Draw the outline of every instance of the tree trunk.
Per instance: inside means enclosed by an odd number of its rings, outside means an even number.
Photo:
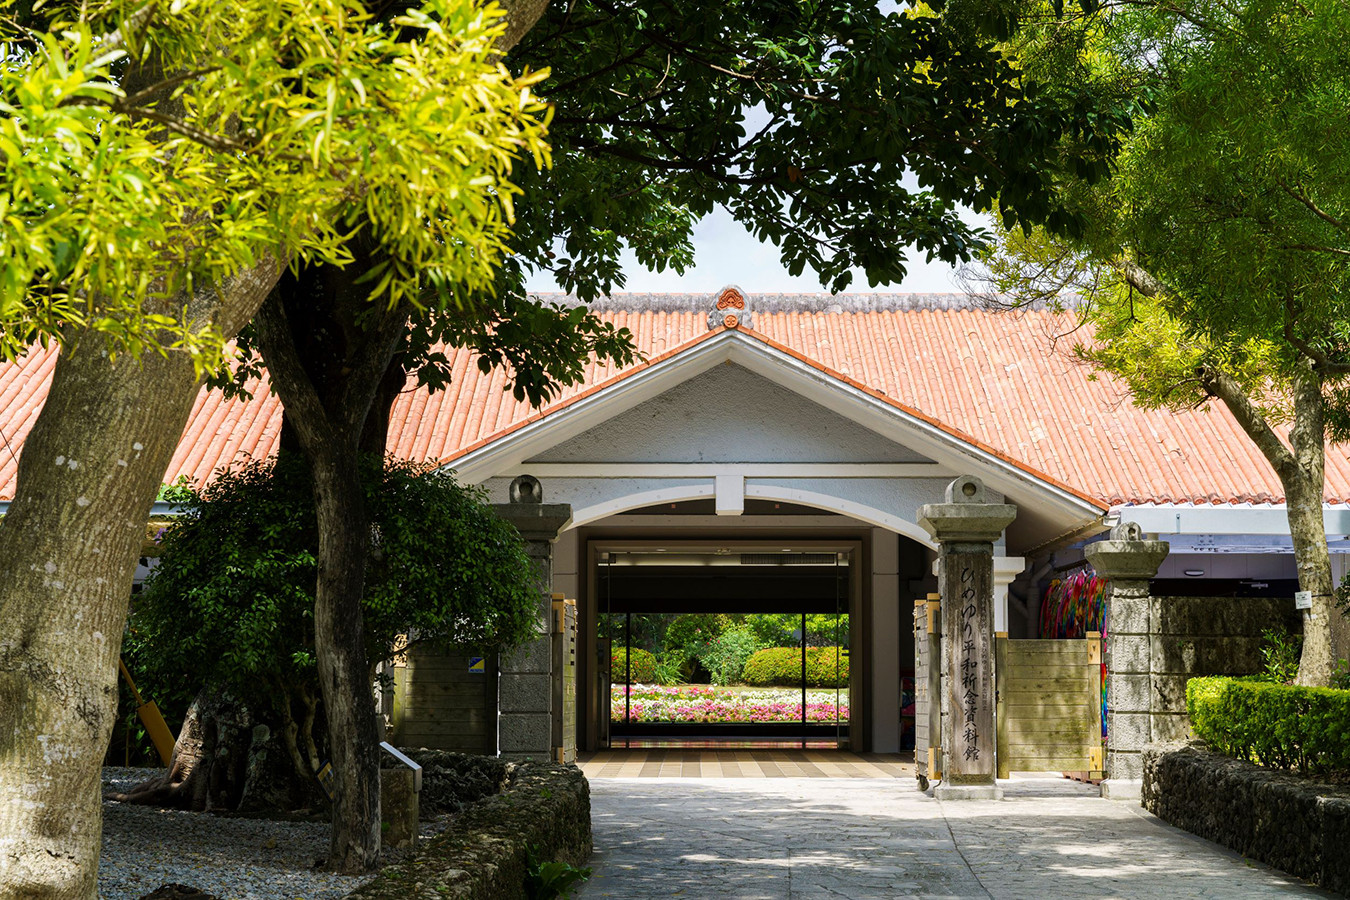
[[[362,599],[370,535],[359,474],[360,446],[367,415],[406,329],[406,314],[388,311],[375,315],[366,305],[364,287],[350,283],[361,267],[350,273],[319,266],[287,279],[269,299],[257,320],[259,343],[274,385],[285,407],[289,431],[304,453],[313,474],[319,541],[315,607],[315,647],[336,786],[329,868],[351,875],[376,867],[380,853],[379,750],[380,733],[364,643]]]
[[[85,334],[60,354],[46,403],[26,441],[19,462],[16,496],[0,525],[0,797],[0,896],[39,898],[95,898],[101,830],[100,768],[117,711],[117,665],[135,567],[144,541],[149,510],[192,407],[199,386],[189,359],[182,353],[110,359],[99,334]],[[248,319],[276,277],[280,266],[269,260],[191,301],[189,320],[200,323],[212,318],[231,335]]]
[[[0,527],[0,557],[6,569],[0,583],[0,815],[0,895],[32,897],[94,897],[101,830],[99,765],[109,740],[117,706],[117,663],[128,607],[130,585],[145,536],[145,524],[163,474],[191,408],[197,387],[190,362],[183,356],[108,359],[96,334],[75,352],[60,355],[48,400],[24,447],[19,466],[17,495]]]
[[[1312,594],[1312,608],[1304,612],[1304,638],[1297,681],[1300,685],[1329,686],[1338,654],[1333,629],[1333,619],[1341,616],[1334,603],[1333,580],[1324,517],[1325,469],[1325,408],[1320,377],[1309,368],[1294,388],[1294,419],[1290,434],[1294,463],[1285,462],[1281,480],[1285,488],[1287,511],[1300,587]]]
[[[1206,388],[1223,402],[1271,464],[1283,487],[1300,588],[1311,593],[1313,606],[1304,616],[1304,638],[1298,677],[1298,684],[1327,686],[1339,654],[1344,655],[1348,649],[1335,643],[1335,617],[1341,617],[1334,604],[1332,575],[1323,511],[1325,485],[1325,409],[1319,377],[1309,366],[1294,386],[1294,414],[1289,447],[1283,443],[1237,382],[1222,371],[1206,368],[1199,373]]]

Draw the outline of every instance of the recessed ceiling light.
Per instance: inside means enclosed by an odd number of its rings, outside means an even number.
[[[1185,575],[1191,577],[1197,577],[1205,575],[1205,569],[1187,569],[1183,571]]]

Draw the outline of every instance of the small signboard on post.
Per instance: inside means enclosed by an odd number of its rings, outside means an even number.
[[[1308,610],[1312,608],[1312,593],[1309,591],[1297,591],[1295,594],[1295,608],[1301,610]]]
[[[470,656],[468,671],[474,674],[485,674],[485,657],[479,656]]]

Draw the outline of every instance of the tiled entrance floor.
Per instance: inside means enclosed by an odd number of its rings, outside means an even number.
[[[731,750],[697,749],[640,749],[636,750],[612,750],[580,755],[578,762],[588,778],[672,778],[914,778],[914,766],[910,755],[859,754],[836,750],[741,749]]]

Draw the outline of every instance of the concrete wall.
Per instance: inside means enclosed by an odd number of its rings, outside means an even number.
[[[1185,705],[1185,682],[1192,677],[1211,675],[1250,675],[1262,670],[1260,651],[1262,632],[1267,629],[1281,629],[1296,633],[1301,631],[1301,618],[1291,599],[1178,597],[1151,597],[1150,602],[1150,659],[1142,671],[1150,671],[1153,710],[1152,741],[1184,741],[1190,734]]]

